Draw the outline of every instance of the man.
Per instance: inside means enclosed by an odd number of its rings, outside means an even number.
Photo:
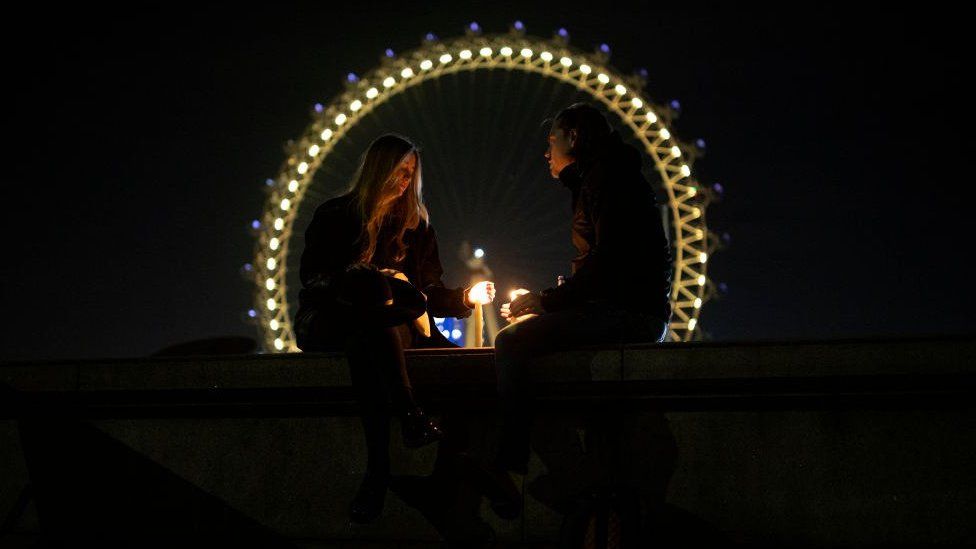
[[[559,285],[537,293],[524,293],[502,308],[502,316],[512,323],[495,336],[495,359],[502,416],[498,453],[491,473],[496,485],[489,495],[496,514],[510,519],[520,514],[520,497],[515,484],[527,471],[532,410],[532,392],[528,373],[532,360],[543,354],[571,346],[642,341],[659,342],[664,338],[671,313],[670,301],[671,271],[670,251],[651,186],[641,173],[641,155],[634,147],[624,144],[595,106],[579,102],[561,111],[553,120],[546,157],[551,175],[572,192],[572,241],[578,252],[572,263],[572,275]]]

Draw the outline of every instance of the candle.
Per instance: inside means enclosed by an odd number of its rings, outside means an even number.
[[[481,302],[477,301],[474,308],[474,347],[482,347],[484,342],[483,337],[483,323],[484,319],[483,314],[483,306]]]

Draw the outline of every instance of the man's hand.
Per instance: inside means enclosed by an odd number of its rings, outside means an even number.
[[[508,307],[509,316],[516,319],[526,315],[537,315],[545,312],[541,302],[541,296],[535,293],[525,292],[515,297]],[[504,307],[503,309],[503,317],[504,315]]]

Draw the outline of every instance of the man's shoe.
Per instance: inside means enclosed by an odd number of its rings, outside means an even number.
[[[402,419],[402,432],[404,445],[409,448],[418,448],[443,439],[443,433],[435,422],[427,416],[421,408],[417,407],[404,415]]]
[[[352,521],[361,524],[365,524],[373,521],[382,513],[385,497],[390,480],[388,476],[382,476],[366,473],[354,499],[350,505],[349,514]]]

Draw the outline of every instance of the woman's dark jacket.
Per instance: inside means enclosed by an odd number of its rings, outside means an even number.
[[[303,288],[299,296],[299,307],[295,321],[295,329],[301,346],[303,328],[313,312],[329,313],[335,306],[335,282],[350,265],[357,263],[365,244],[361,238],[363,223],[350,194],[327,201],[319,206],[305,233],[305,246],[301,257],[300,278]],[[442,281],[443,269],[440,262],[436,237],[433,227],[421,220],[419,227],[405,232],[406,256],[400,261],[393,261],[395,244],[390,233],[381,231],[372,263],[376,268],[390,268],[404,273],[412,284],[427,296],[427,311],[432,316],[465,318],[472,312],[463,302],[463,288],[446,289]],[[424,346],[452,346],[431,324],[431,339]]]
[[[625,309],[647,313],[664,321],[670,319],[671,265],[670,246],[665,235],[661,216],[653,190],[641,172],[641,157],[636,149],[622,142],[616,131],[588,157],[579,159],[561,171],[558,178],[572,193],[573,216],[572,227],[572,241],[578,252],[572,262],[573,274],[562,285],[542,291],[542,306],[550,312],[589,302],[607,302]]]

